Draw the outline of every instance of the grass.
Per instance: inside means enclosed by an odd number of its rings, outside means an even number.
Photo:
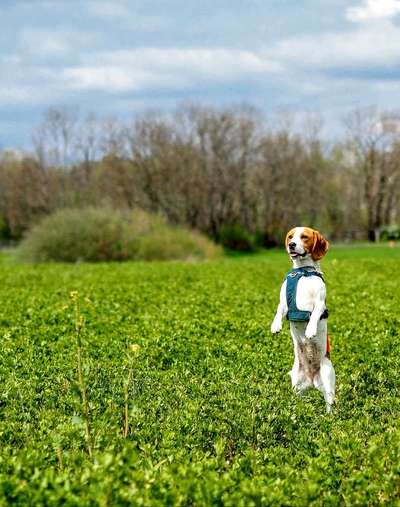
[[[0,364],[0,505],[183,505],[257,506],[262,505],[399,505],[400,472],[399,387],[399,271],[400,249],[332,248],[323,264],[328,289],[329,327],[338,385],[334,416],[326,416],[322,396],[314,391],[300,399],[292,394],[288,374],[293,359],[288,329],[275,338],[268,332],[278,299],[280,283],[290,264],[281,251],[231,258],[203,264],[159,263],[16,265],[10,252],[0,257],[1,296],[0,330],[2,349]],[[82,386],[78,376],[76,337],[76,307],[70,297],[71,291],[79,292],[81,368],[87,395],[87,414],[82,407]],[[86,418],[90,424],[92,456],[88,452]]]

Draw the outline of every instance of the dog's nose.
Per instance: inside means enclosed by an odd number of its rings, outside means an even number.
[[[290,242],[288,246],[292,249],[296,247],[296,243],[294,242]]]

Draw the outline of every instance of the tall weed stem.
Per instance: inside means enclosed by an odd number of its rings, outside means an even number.
[[[129,389],[132,382],[133,374],[133,365],[135,360],[138,356],[140,352],[140,346],[136,344],[131,344],[128,348],[127,354],[128,366],[128,375],[124,387],[124,425],[123,434],[124,438],[127,438],[129,431]]]
[[[85,424],[85,432],[88,454],[92,459],[94,446],[91,427],[90,412],[87,393],[87,387],[83,373],[82,360],[82,342],[81,333],[84,323],[83,317],[80,313],[79,294],[77,291],[72,291],[70,296],[74,304],[75,335],[77,347],[77,359],[78,381],[81,395],[82,407],[82,412]]]

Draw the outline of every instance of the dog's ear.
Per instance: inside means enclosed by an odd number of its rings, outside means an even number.
[[[319,232],[319,231],[314,230],[313,233],[314,236],[313,241],[313,246],[311,251],[311,255],[313,259],[313,260],[317,261],[321,259],[327,252],[329,248],[329,243]]]

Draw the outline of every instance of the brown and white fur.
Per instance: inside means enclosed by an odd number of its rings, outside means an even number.
[[[292,369],[289,373],[294,390],[300,395],[310,387],[315,387],[323,393],[326,403],[327,412],[331,412],[335,394],[335,373],[332,363],[327,354],[327,319],[319,320],[325,310],[326,290],[324,281],[319,276],[301,277],[297,287],[296,302],[298,309],[311,312],[310,320],[305,322],[290,322],[290,330],[293,342],[294,352],[294,363]],[[306,267],[313,267],[316,271],[320,272],[319,260],[326,254],[329,245],[326,239],[317,231],[307,227],[295,227],[288,232],[285,241],[286,249],[293,263],[293,268]],[[271,326],[271,332],[275,334],[280,332],[282,328],[282,320],[286,317],[288,310],[286,298],[286,279],[280,290],[280,300],[275,317]]]

